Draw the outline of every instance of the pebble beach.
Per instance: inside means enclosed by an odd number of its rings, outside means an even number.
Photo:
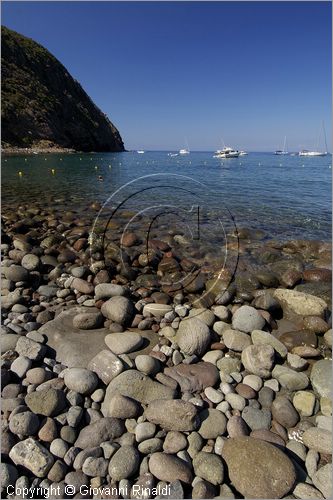
[[[217,234],[202,247],[168,218],[147,233],[140,216],[131,224],[137,212],[124,206],[110,222],[103,213],[104,185],[77,204],[70,199],[58,202],[63,195],[50,182],[50,191],[29,199],[29,182],[4,196],[2,218],[2,312],[1,345],[2,413],[1,484],[3,498],[125,498],[137,499],[228,498],[330,498],[332,494],[332,406],[331,243],[328,239],[310,236],[303,230],[304,237],[273,238],[269,232],[253,226],[227,224],[228,245]]]

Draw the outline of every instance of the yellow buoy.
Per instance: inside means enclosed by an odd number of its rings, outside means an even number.
[[[18,174],[20,177],[24,174],[23,173],[22,171],[19,171]]]
[[[55,169],[51,169],[52,176],[53,175],[55,174]]]

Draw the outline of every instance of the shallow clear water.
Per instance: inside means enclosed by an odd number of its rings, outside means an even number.
[[[221,231],[236,226],[264,230],[269,237],[279,239],[312,239],[331,240],[331,156],[312,158],[293,156],[278,156],[266,153],[251,153],[237,159],[220,160],[213,157],[213,153],[201,152],[183,156],[171,157],[165,152],[148,152],[141,154],[128,152],[115,154],[59,154],[3,157],[2,166],[2,197],[4,210],[22,203],[42,202],[47,206],[85,211],[92,201],[98,201],[105,205],[100,217],[108,217],[117,206],[134,211],[133,225],[137,219],[148,218],[152,223],[188,225],[189,232],[205,230],[208,238],[210,234],[218,238]]]

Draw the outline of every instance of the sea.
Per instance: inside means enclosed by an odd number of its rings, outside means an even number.
[[[16,209],[20,204],[33,206],[36,202],[41,206],[87,214],[91,203],[101,204],[100,217],[104,219],[115,217],[120,210],[128,210],[132,215],[128,223],[135,227],[139,220],[155,230],[160,225],[176,227],[192,238],[204,236],[213,239],[221,233],[244,228],[263,232],[266,238],[281,240],[300,239],[314,239],[331,241],[332,182],[331,173],[331,155],[320,157],[280,156],[268,153],[253,153],[233,159],[214,159],[214,152],[192,152],[187,155],[172,156],[166,151],[146,151],[143,155],[136,152],[110,153],[99,153],[4,155],[2,159],[2,197],[3,211]]]

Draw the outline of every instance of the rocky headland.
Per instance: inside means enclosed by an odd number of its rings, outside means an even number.
[[[2,496],[8,495],[8,487],[42,488],[53,498],[326,498],[332,496],[331,295],[330,244],[317,241],[258,241],[249,230],[240,230],[229,250],[241,256],[235,276],[226,271],[215,275],[213,266],[201,267],[195,251],[182,258],[182,240],[170,229],[164,238],[146,240],[141,232],[122,234],[123,223],[114,223],[107,249],[91,237],[91,223],[88,216],[58,211],[35,204],[3,213],[2,264],[2,293],[3,323],[1,335],[2,419]],[[181,286],[172,284],[190,269],[193,279]],[[89,209],[99,211],[94,203]]]
[[[13,153],[35,151],[43,152],[80,151],[96,151],[113,152],[124,151],[124,144],[118,131],[103,112],[96,106],[81,86],[58,60],[43,47],[34,41],[3,26],[1,33],[2,45],[1,57],[2,73],[1,97],[2,109],[2,148],[4,152]]]

